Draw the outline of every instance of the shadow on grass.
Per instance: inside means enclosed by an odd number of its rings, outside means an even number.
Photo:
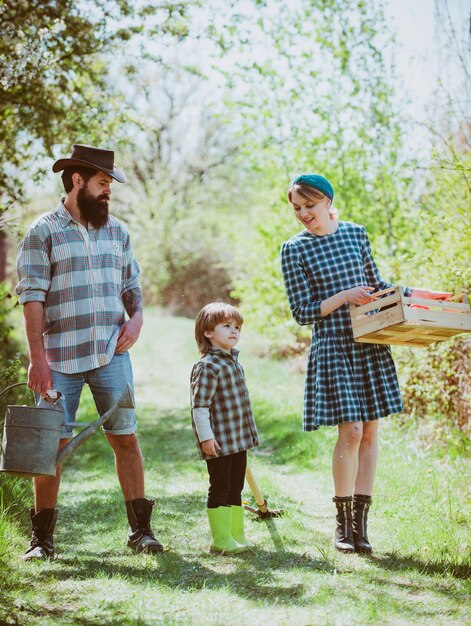
[[[431,562],[408,556],[404,556],[393,553],[386,553],[379,555],[371,555],[367,557],[375,565],[389,571],[394,571],[398,573],[414,570],[424,575],[449,575],[459,579],[468,579],[471,575],[471,565],[465,563],[457,564],[444,561],[440,562]]]
[[[269,598],[278,597],[278,602],[289,604],[299,599],[304,593],[303,585],[296,582],[284,586],[274,583],[276,571],[292,572],[298,570],[334,573],[334,568],[328,560],[290,551],[272,551],[260,549],[229,557],[222,557],[194,550],[194,536],[199,537],[201,525],[201,510],[204,500],[198,495],[189,494],[160,498],[158,502],[158,513],[153,522],[154,528],[159,528],[157,535],[165,545],[177,526],[181,528],[184,520],[188,533],[181,536],[178,552],[169,549],[159,556],[133,555],[130,549],[125,547],[126,519],[123,507],[116,507],[116,501],[123,498],[120,493],[102,493],[98,491],[87,494],[92,504],[85,506],[79,502],[69,501],[63,506],[61,520],[62,534],[57,540],[59,558],[42,568],[41,577],[44,583],[55,580],[106,578],[122,577],[134,583],[151,583],[185,591],[227,588],[244,598],[265,602]],[[100,552],[100,541],[110,528],[115,534],[116,528],[123,528],[122,547]],[[231,566],[231,573],[221,573],[215,569],[225,562]],[[89,550],[94,537],[98,538],[96,550]]]

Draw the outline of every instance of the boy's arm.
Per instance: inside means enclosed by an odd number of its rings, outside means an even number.
[[[217,388],[217,373],[208,363],[200,362],[193,368],[191,384],[192,398],[192,414],[193,420],[202,451],[205,455],[212,456],[217,456],[220,449],[219,445],[216,440],[214,434],[210,421],[210,407]]]
[[[204,407],[200,407],[193,409],[193,419],[200,444],[201,444],[201,448],[204,454],[210,456],[218,456],[218,452],[221,448],[215,438],[210,422],[210,413],[209,408]]]
[[[200,443],[210,439],[215,439],[214,433],[211,427],[210,420],[210,413],[209,408],[205,407],[198,407],[193,409],[193,419],[198,437]]]

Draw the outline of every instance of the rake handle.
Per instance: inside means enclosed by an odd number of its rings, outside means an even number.
[[[245,477],[250,488],[252,492],[256,502],[259,508],[263,510],[264,506],[266,510],[266,501],[263,497],[257,484],[251,468],[247,465]]]

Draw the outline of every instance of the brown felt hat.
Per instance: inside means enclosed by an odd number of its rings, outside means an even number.
[[[58,172],[70,166],[75,165],[84,167],[88,167],[102,171],[108,174],[117,181],[124,184],[127,180],[123,171],[114,166],[114,151],[94,147],[80,144],[74,144],[71,157],[57,160],[52,167],[52,172]]]

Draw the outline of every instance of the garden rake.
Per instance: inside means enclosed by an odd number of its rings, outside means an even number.
[[[245,509],[257,515],[260,520],[269,520],[276,517],[280,517],[286,512],[282,509],[270,510],[267,505],[267,500],[263,497],[257,484],[251,468],[247,465],[245,477],[254,497],[258,508],[252,507],[246,504],[243,505]]]

